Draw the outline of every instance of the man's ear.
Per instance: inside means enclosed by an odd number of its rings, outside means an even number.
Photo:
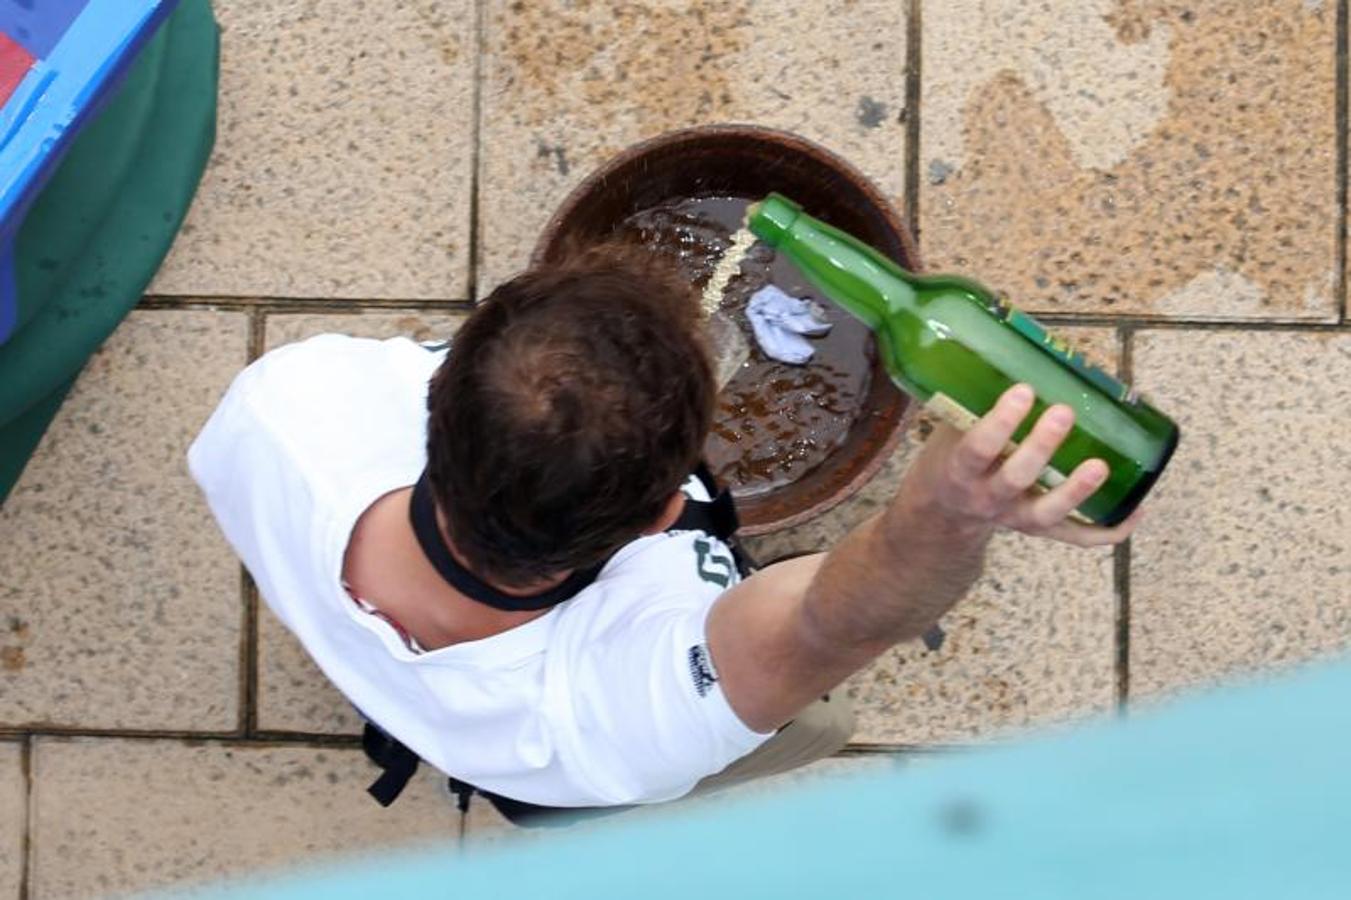
[[[643,536],[656,534],[666,531],[677,521],[684,509],[686,497],[682,491],[678,490],[672,494],[658,519],[650,526],[642,532]]]

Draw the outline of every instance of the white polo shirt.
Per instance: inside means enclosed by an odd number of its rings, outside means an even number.
[[[618,550],[591,586],[533,621],[492,637],[419,654],[408,647],[392,625],[358,607],[341,584],[344,552],[358,517],[380,496],[413,483],[424,467],[428,380],[446,355],[403,338],[381,341],[325,335],[267,353],[238,376],[188,452],[188,463],[227,539],[247,566],[267,603],[299,639],[327,676],[357,708],[428,762],[463,781],[517,800],[553,807],[652,803],[677,797],[770,737],[745,727],[723,697],[705,647],[705,619],[714,600],[738,578],[727,546],[701,531],[672,532],[638,539]]]

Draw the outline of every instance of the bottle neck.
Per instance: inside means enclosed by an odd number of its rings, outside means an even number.
[[[814,285],[833,301],[874,330],[890,317],[913,308],[917,300],[913,277],[873,248],[843,231],[805,214],[798,205],[780,195],[773,194],[748,210],[748,225],[755,235],[791,260]]]

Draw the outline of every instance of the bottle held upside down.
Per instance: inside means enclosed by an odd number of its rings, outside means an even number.
[[[840,230],[807,216],[798,205],[775,193],[746,211],[751,232],[792,261],[814,286],[873,330],[881,357],[892,380],[938,416],[964,429],[991,409],[1004,390],[1019,382],[1033,386],[1037,398],[1032,412],[1013,438],[1021,442],[1037,418],[1051,405],[1066,404],[1075,411],[1075,425],[1054,456],[1041,481],[1051,487],[1083,461],[1098,457],[1110,467],[1109,479],[1077,511],[1091,522],[1106,526],[1120,523],[1138,506],[1167,464],[1179,439],[1178,425],[1126,386],[1094,366],[1028,316],[1000,301],[991,291],[973,280],[951,275],[920,275],[907,272],[882,254]]]

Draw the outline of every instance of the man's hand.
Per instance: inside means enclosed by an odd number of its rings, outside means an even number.
[[[1074,469],[1063,483],[1047,491],[1037,490],[1038,478],[1072,428],[1075,415],[1070,407],[1056,404],[1045,411],[1021,444],[1005,456],[1013,435],[1031,411],[1035,392],[1023,383],[1006,390],[993,409],[964,434],[944,424],[937,427],[909,473],[905,487],[919,506],[958,522],[999,526],[1084,547],[1119,543],[1131,534],[1141,518],[1140,510],[1112,529],[1093,526],[1070,519],[1071,513],[1101,486],[1109,474],[1107,464],[1099,459],[1087,460]]]

